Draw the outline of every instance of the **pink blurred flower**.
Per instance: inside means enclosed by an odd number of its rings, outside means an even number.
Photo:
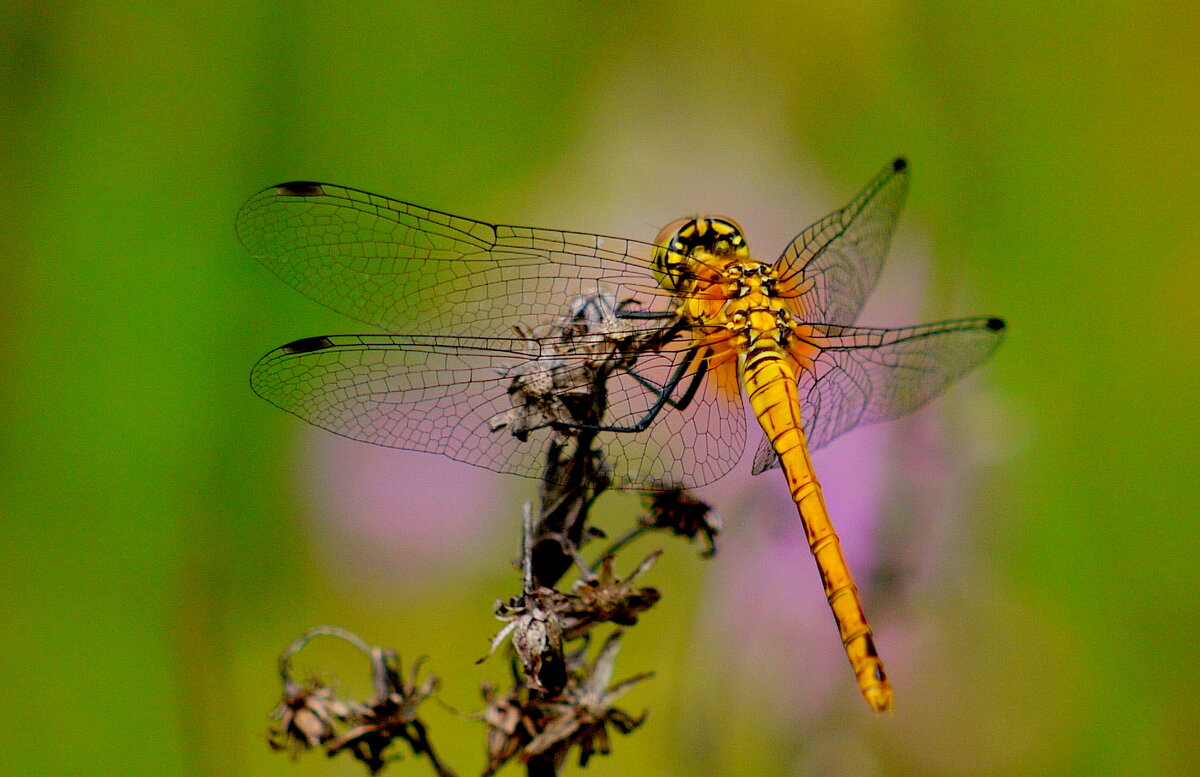
[[[520,523],[518,503],[507,496],[524,480],[499,475],[440,456],[396,450],[357,442],[319,431],[312,432],[309,459],[309,482],[314,484],[316,530],[330,568],[359,579],[370,578],[388,586],[433,576],[455,576],[465,567],[479,564],[482,555],[495,548],[500,535],[514,548]]]

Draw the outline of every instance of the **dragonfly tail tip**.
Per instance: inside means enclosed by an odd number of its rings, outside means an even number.
[[[875,713],[891,713],[893,710],[893,696],[890,687],[877,687],[863,693],[868,704]]]

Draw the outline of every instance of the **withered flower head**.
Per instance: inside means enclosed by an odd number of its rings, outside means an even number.
[[[288,750],[296,757],[305,750],[316,747],[335,737],[335,726],[352,719],[356,711],[351,705],[338,699],[333,689],[315,678],[310,678],[303,687],[288,678],[284,685],[284,698],[270,716],[279,723],[268,728],[268,745],[275,750]]]
[[[527,706],[529,693],[527,688],[518,683],[506,694],[500,697],[494,684],[484,683],[482,693],[487,706],[476,716],[487,724],[488,732],[486,740],[488,764],[484,774],[489,775],[518,753],[535,735],[535,725],[528,715],[537,713],[536,708]]]
[[[572,596],[541,586],[533,586],[529,592],[506,602],[497,602],[496,616],[508,623],[493,639],[489,655],[510,635],[513,647],[526,673],[531,688],[553,694],[560,692],[567,681],[564,641],[585,637],[596,625],[607,621],[627,626],[636,623],[639,614],[654,605],[661,597],[657,589],[650,587],[635,588],[634,582],[653,566],[662,551],[654,551],[623,580],[614,573],[614,558],[611,554],[602,559],[600,576],[588,574],[574,583]]]
[[[450,775],[449,771],[438,763],[429,744],[424,727],[417,717],[417,707],[437,690],[438,679],[431,675],[418,684],[419,670],[424,658],[417,658],[407,680],[402,678],[398,658],[394,651],[374,647],[372,660],[376,694],[366,702],[363,712],[358,716],[357,724],[326,746],[330,757],[344,750],[352,753],[356,759],[364,763],[373,774],[381,770],[387,762],[400,756],[387,756],[386,751],[395,740],[405,740],[415,755],[425,754],[430,757],[439,774]]]
[[[574,597],[566,602],[562,612],[562,626],[566,640],[574,639],[584,635],[599,623],[611,621],[620,625],[632,625],[636,623],[639,614],[654,605],[662,596],[654,587],[635,588],[634,583],[643,574],[651,568],[661,554],[662,550],[656,550],[645,559],[623,580],[617,578],[614,571],[614,555],[605,556],[601,563],[601,574],[597,577],[587,577],[578,579],[573,586]]]
[[[329,757],[345,751],[364,764],[374,774],[399,755],[388,755],[389,748],[397,740],[405,740],[415,755],[426,755],[441,777],[453,777],[452,773],[439,762],[428,740],[424,726],[418,718],[417,707],[435,692],[438,682],[434,675],[418,681],[422,658],[416,661],[407,679],[403,677],[398,656],[394,651],[369,645],[353,633],[334,627],[315,627],[296,639],[280,657],[280,672],[284,687],[284,700],[271,716],[280,722],[269,730],[272,749],[290,749],[295,753],[321,745]],[[291,679],[290,658],[314,637],[322,635],[332,636],[349,642],[370,658],[374,695],[364,702],[339,700],[329,686],[312,681],[302,688]]]
[[[571,598],[553,589],[534,585],[528,592],[507,602],[497,601],[495,617],[508,622],[493,639],[488,655],[492,653],[511,635],[512,645],[525,671],[530,687],[552,693],[561,691],[566,682],[566,664],[563,645],[564,635],[560,614]]]
[[[645,713],[637,719],[612,705],[637,683],[650,677],[653,673],[643,673],[610,686],[621,631],[616,631],[609,637],[592,666],[584,664],[574,667],[562,696],[552,697],[531,693],[527,688],[516,688],[506,696],[498,697],[493,687],[485,686],[484,693],[488,706],[481,716],[489,725],[488,747],[489,763],[484,776],[490,775],[513,756],[525,761],[543,757],[554,763],[556,769],[562,765],[572,747],[578,747],[580,765],[585,765],[594,753],[608,754],[611,750],[608,728],[612,727],[626,735],[645,722]]]
[[[704,535],[708,548],[702,555],[709,558],[716,553],[715,538],[724,526],[721,518],[712,511],[712,507],[699,499],[686,489],[676,486],[653,492],[647,492],[647,515],[641,519],[641,524],[649,528],[660,528],[669,530],[675,534],[693,540],[700,534]]]

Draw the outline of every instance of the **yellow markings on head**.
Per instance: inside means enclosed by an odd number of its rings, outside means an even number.
[[[698,279],[703,275],[703,268],[714,269],[709,258],[723,258],[729,256],[748,256],[748,251],[743,233],[736,221],[722,216],[707,216],[674,220],[661,230],[655,241],[655,247],[652,257],[652,268],[656,279],[660,286],[669,292],[679,292],[684,281]]]

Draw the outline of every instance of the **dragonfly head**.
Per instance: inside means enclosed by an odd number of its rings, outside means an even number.
[[[653,255],[653,270],[657,281],[661,287],[670,292],[677,292],[684,280],[697,277],[696,262],[703,261],[699,255],[748,257],[748,249],[742,229],[733,219],[721,216],[705,216],[675,220],[662,229],[655,241],[655,249]]]

